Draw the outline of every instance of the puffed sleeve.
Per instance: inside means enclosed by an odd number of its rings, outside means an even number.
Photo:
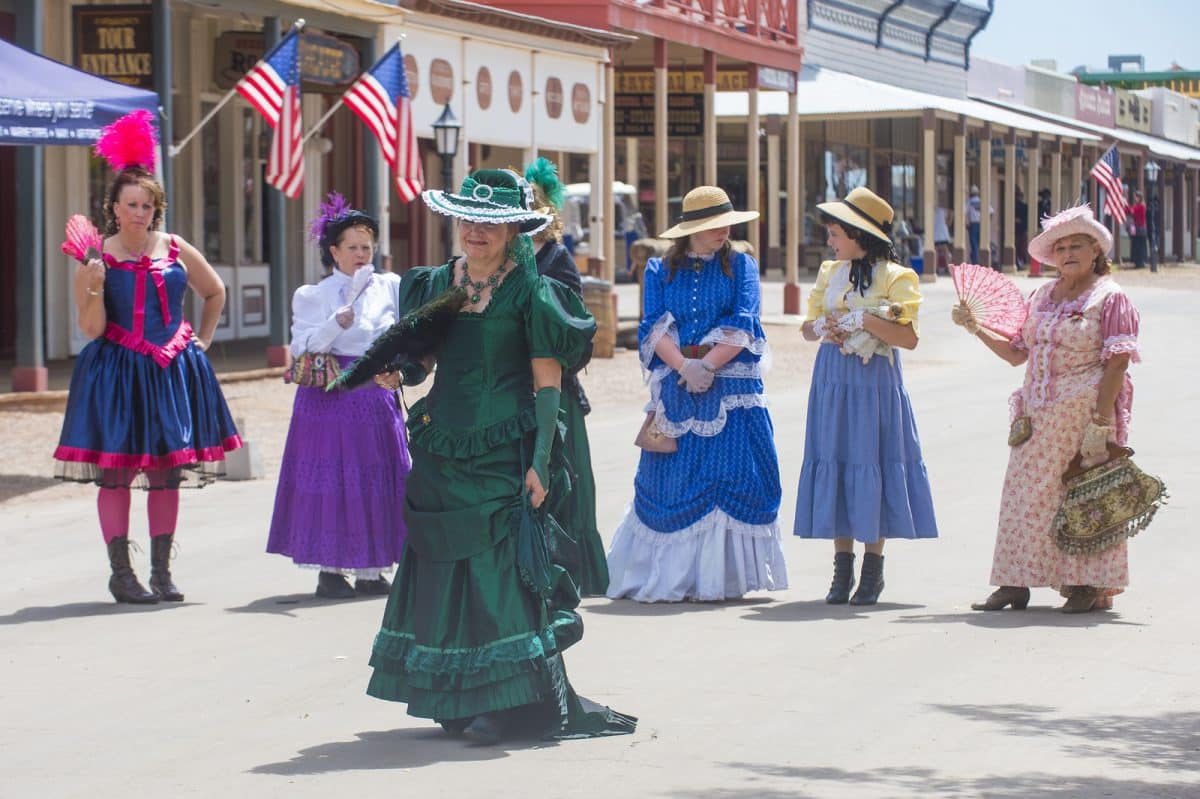
[[[328,352],[336,338],[343,330],[335,318],[336,310],[331,311],[327,306],[320,285],[307,285],[299,288],[293,295],[293,310],[290,350],[294,358],[306,352],[319,353]]]
[[[565,371],[577,362],[595,333],[596,323],[580,298],[566,286],[551,278],[537,277],[534,284],[525,321],[529,350],[531,358],[555,358]]]
[[[807,309],[803,322],[813,321],[825,315],[825,296],[828,286],[831,272],[837,265],[839,261],[825,261],[820,266],[815,283],[808,296]]]
[[[643,369],[650,370],[660,362],[655,353],[655,348],[662,337],[668,335],[678,343],[678,336],[673,315],[666,307],[665,290],[665,265],[662,258],[650,258],[647,263],[644,273],[643,294],[643,316],[638,331],[640,361]]]
[[[446,267],[413,267],[402,276],[398,290],[397,305],[397,313],[398,317],[434,299],[447,288]]]
[[[901,313],[896,321],[903,324],[910,324],[914,332],[919,335],[918,318],[918,313],[922,298],[919,288],[919,279],[915,271],[898,265],[894,264],[889,267],[888,277],[887,298],[889,302],[899,304],[901,308]]]
[[[1119,291],[1110,295],[1105,301],[1101,311],[1101,335],[1103,340],[1101,360],[1106,361],[1116,354],[1129,354],[1132,362],[1141,361],[1137,340],[1139,328],[1140,315],[1124,292]]]
[[[766,350],[766,336],[761,324],[760,287],[758,265],[755,259],[747,254],[736,253],[731,266],[735,283],[735,298],[730,312],[718,317],[713,328],[701,339],[700,344],[725,344],[740,347],[755,357],[761,356]]]

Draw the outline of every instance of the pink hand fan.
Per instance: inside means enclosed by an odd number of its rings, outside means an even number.
[[[956,264],[949,267],[960,302],[972,311],[978,323],[983,327],[1009,337],[1015,336],[1021,330],[1027,315],[1027,305],[1019,287],[1010,279],[990,268],[973,264]]]
[[[61,246],[62,252],[85,264],[90,257],[99,257],[103,247],[103,240],[100,233],[88,218],[79,213],[70,217],[66,224],[65,231],[66,239]]]

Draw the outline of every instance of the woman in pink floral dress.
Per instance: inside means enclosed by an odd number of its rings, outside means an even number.
[[[1107,441],[1127,442],[1133,391],[1126,367],[1137,359],[1138,312],[1109,274],[1112,237],[1086,205],[1064,211],[1046,222],[1043,231],[1028,244],[1031,257],[1058,268],[1059,278],[1038,288],[1029,300],[1028,316],[1020,333],[1011,340],[981,327],[968,308],[956,305],[952,317],[1007,363],[1026,366],[1024,384],[1010,399],[1013,422],[1027,416],[1033,433],[1012,448],[1003,488],[991,583],[1000,587],[983,602],[971,605],[975,610],[1025,609],[1032,587],[1052,586],[1068,599],[1061,609],[1069,614],[1112,607],[1112,598],[1128,585],[1128,557],[1124,540],[1097,554],[1075,555],[1062,552],[1053,541],[1052,522],[1066,492],[1060,477],[1078,452],[1087,467],[1107,460]]]

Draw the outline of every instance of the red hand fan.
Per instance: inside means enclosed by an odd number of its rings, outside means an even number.
[[[976,320],[981,326],[1011,338],[1019,333],[1027,315],[1027,305],[1019,287],[1010,279],[990,268],[973,264],[956,264],[949,267],[960,302],[972,311]]]
[[[62,251],[82,263],[86,263],[89,257],[99,257],[103,247],[103,240],[100,233],[88,218],[79,214],[70,217],[66,224],[65,231],[66,239],[61,246]]]

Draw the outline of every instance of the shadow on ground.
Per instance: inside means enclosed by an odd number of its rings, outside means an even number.
[[[875,614],[899,611],[924,609],[923,605],[880,602],[874,605],[831,605],[822,600],[807,600],[766,606],[749,608],[750,612],[741,618],[762,621],[789,622],[840,619],[867,618]]]
[[[1080,614],[1063,614],[1057,607],[1031,606],[1023,611],[1004,610],[998,611],[969,611],[961,613],[905,615],[893,620],[898,624],[965,624],[992,629],[1039,627],[1088,628],[1102,625],[1145,626],[1138,622],[1123,620],[1117,611],[1096,611]]]
[[[724,609],[769,604],[775,601],[767,597],[749,598],[743,598],[709,602],[693,601],[644,603],[626,599],[612,600],[605,602],[587,602],[583,606],[586,612],[621,616],[651,617],[679,615],[683,614],[715,611]]]
[[[242,606],[226,608],[226,612],[294,616],[297,609],[311,609],[334,606],[349,603],[360,603],[378,600],[386,601],[387,596],[357,595],[353,598],[344,600],[319,598],[312,592],[271,596],[254,600]]]
[[[517,739],[494,746],[479,746],[451,738],[434,724],[427,728],[355,733],[356,740],[326,743],[300,750],[294,757],[287,761],[259,765],[249,770],[253,773],[285,776],[310,775],[352,771],[410,769],[439,764],[494,760],[507,757],[510,752],[555,746],[555,742]]]
[[[191,606],[200,605],[204,603],[178,602],[163,602],[145,605],[110,602],[87,602],[48,606],[33,606],[20,609],[10,614],[0,617],[0,626],[55,621],[69,619],[128,614],[160,612]]]
[[[62,481],[57,478],[31,474],[0,474],[0,503],[10,500],[14,498],[46,489],[58,485],[62,485]]]

